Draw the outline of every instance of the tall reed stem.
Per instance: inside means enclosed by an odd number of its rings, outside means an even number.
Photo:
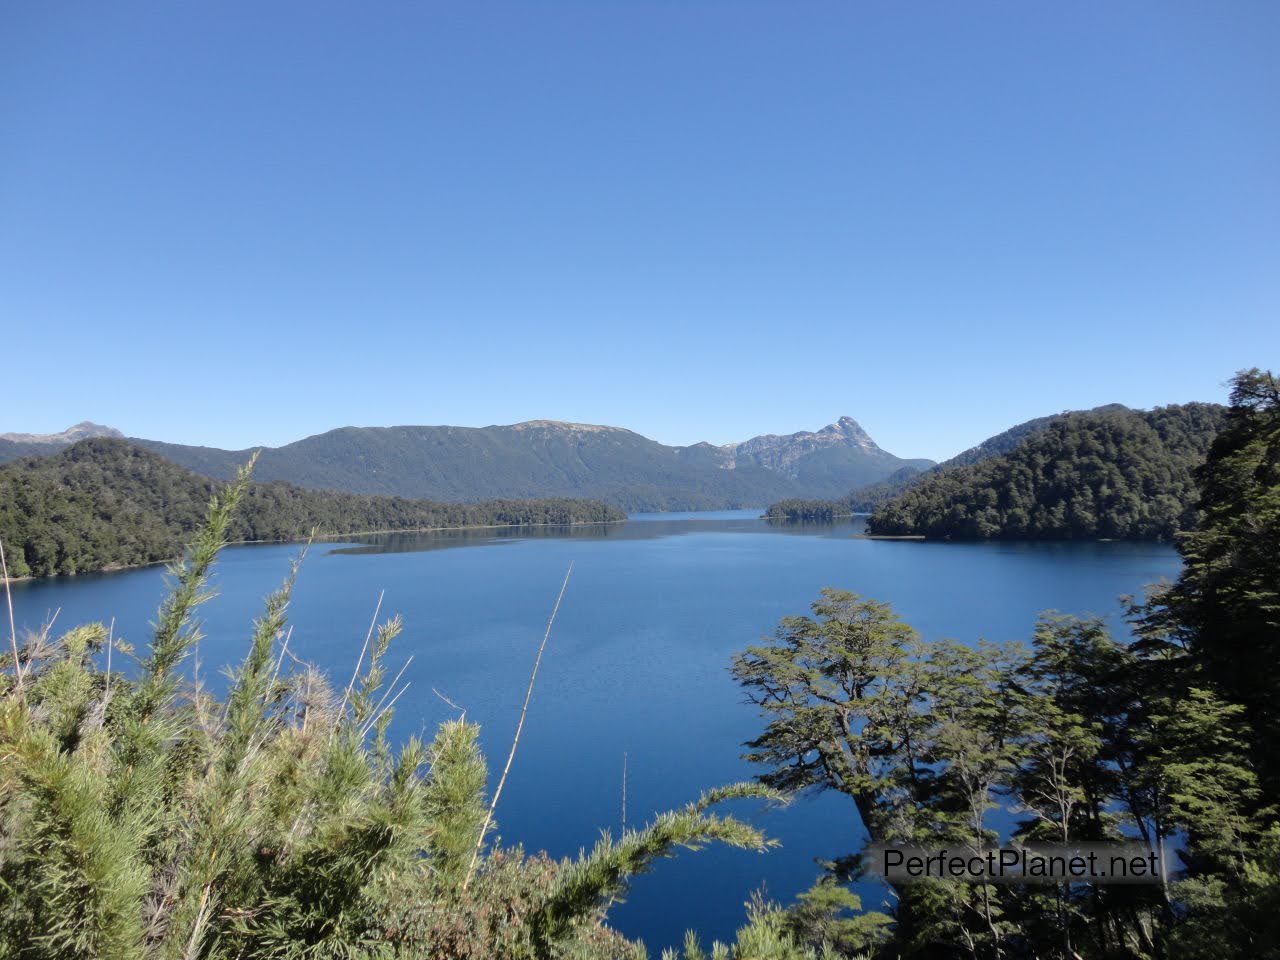
[[[547,624],[542,641],[537,652],[510,750],[505,765],[478,836],[475,848],[462,887],[465,892],[473,874],[497,805],[515,756],[518,746],[541,660],[544,652],[573,568],[571,563],[567,570]]]

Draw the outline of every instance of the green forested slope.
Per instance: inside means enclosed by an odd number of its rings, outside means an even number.
[[[859,487],[844,497],[834,500],[794,498],[773,503],[767,509],[766,516],[774,520],[826,521],[855,514],[867,513],[896,496],[916,482],[923,471],[915,466],[905,466],[880,482]]]
[[[215,483],[124,441],[102,438],[82,441],[53,456],[23,459],[0,467],[0,537],[4,542],[11,576],[71,573],[158,561],[175,556],[203,516]],[[326,535],[376,530],[514,524],[591,522],[622,519],[622,512],[597,502],[564,499],[496,500],[470,504],[445,504],[422,500],[305,490],[279,482],[251,484],[229,534],[234,540],[282,540],[306,536],[313,528]]]
[[[1026,439],[1046,429],[1052,424],[1067,416],[1080,415],[1126,414],[1134,411],[1121,404],[1108,404],[1085,410],[1068,411],[1035,418],[1025,421],[987,439],[938,465],[937,470],[972,465],[987,459],[1010,452]]]
[[[1194,525],[1197,488],[1192,472],[1200,465],[1223,422],[1224,409],[1218,405],[1193,403],[1141,411],[1086,412],[1061,416],[1022,441],[1008,453],[967,466],[930,472],[911,488],[873,512],[867,528],[876,535],[922,535],[934,537],[1026,539],[1092,538],[1163,539]]]
[[[421,426],[337,429],[263,452],[254,473],[261,480],[282,480],[308,488],[462,501],[493,497],[585,497],[604,500],[625,509],[702,509],[763,504],[793,491],[790,479],[760,467],[728,471],[697,449],[669,447],[624,429],[536,423],[480,428]],[[225,480],[247,453],[143,441],[143,445],[184,466]]]
[[[830,500],[821,500],[797,498],[772,503],[767,514],[778,519],[799,520],[818,520],[855,513],[869,513],[893,499],[928,475],[957,467],[968,466],[1010,452],[1026,439],[1044,430],[1064,417],[1081,413],[1098,414],[1131,412],[1121,404],[1108,404],[1085,411],[1074,411],[1038,417],[1018,424],[987,439],[940,464],[930,464],[926,461],[906,461],[907,465],[881,479],[855,486],[850,492]]]
[[[669,446],[622,428],[544,420],[477,428],[444,426],[342,427],[281,446],[262,448],[254,477],[262,481],[282,481],[313,489],[462,502],[502,497],[517,498],[564,497],[598,499],[627,510],[685,510],[755,507],[787,497],[836,497],[853,488],[878,481],[905,466],[928,468],[932,460],[904,460],[882,449],[850,418],[844,417],[816,432],[758,436],[738,444]],[[252,449],[231,450],[133,438],[132,442],[203,476],[228,480]],[[54,437],[37,444],[0,439],[0,463],[31,455],[51,455],[68,444]]]
[[[874,446],[833,442],[807,449],[804,435],[793,445],[804,449],[767,451],[786,460],[786,467],[765,465],[766,457],[733,452],[704,443],[682,447],[665,445],[623,428],[533,420],[519,424],[478,428],[441,426],[344,427],[263,451],[254,475],[261,480],[282,480],[308,488],[462,501],[493,497],[583,497],[598,499],[630,511],[715,509],[759,506],[790,496],[830,496],[887,476],[907,464],[928,466],[930,461],[906,461]],[[249,453],[147,441],[136,441],[176,463],[211,477],[227,479]],[[785,448],[793,438],[764,437],[739,446],[747,451],[763,443]]]

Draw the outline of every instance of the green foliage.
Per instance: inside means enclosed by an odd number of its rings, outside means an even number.
[[[437,828],[427,840],[427,851],[432,864],[432,887],[437,897],[451,897],[459,893],[484,822],[486,812],[485,793],[488,771],[478,745],[478,726],[460,721],[449,721],[441,725],[428,753],[430,773],[424,792],[424,801],[428,816]]]
[[[767,507],[766,516],[773,520],[824,522],[869,512],[894,498],[914,484],[923,474],[922,470],[912,465],[902,468],[883,480],[856,488],[849,494],[837,500],[789,499],[776,502]]]
[[[894,721],[911,715],[912,708],[922,695],[919,635],[898,619],[887,604],[864,600],[849,592],[825,589],[812,606],[814,617],[785,617],[772,640],[750,647],[733,658],[732,673],[767,720],[764,734],[749,743],[748,759],[772,768],[760,780],[779,790],[831,789],[850,796],[869,830],[890,831],[905,798],[916,799],[932,779],[927,757],[920,754],[911,736],[913,725],[900,726]]]
[[[213,481],[194,474],[124,440],[97,438],[82,441],[53,456],[21,460],[0,467],[0,538],[4,543],[11,577],[76,573],[162,561],[175,557],[204,520],[205,508],[216,486]],[[301,489],[283,483],[245,484],[236,510],[228,515],[226,533],[230,540],[277,541],[305,538],[314,531],[322,535],[475,526],[609,522],[625,518],[619,510],[597,502],[568,500],[502,501],[456,504]]]
[[[847,495],[837,500],[790,499],[771,504],[766,511],[766,517],[776,520],[819,522],[829,522],[834,519],[872,512],[882,505],[887,503],[912,486],[924,473],[916,467],[904,467],[883,480],[857,488]]]
[[[649,825],[639,830],[626,830],[617,840],[605,833],[587,856],[565,866],[534,918],[535,927],[546,940],[553,942],[567,939],[586,919],[599,915],[609,901],[626,893],[628,877],[648,871],[658,859],[671,856],[678,848],[697,849],[711,841],[719,841],[731,846],[763,852],[775,845],[754,828],[731,817],[709,814],[709,808],[727,800],[775,795],[750,784],[739,784],[710,792],[682,809],[661,814]]]
[[[1199,526],[1178,541],[1185,565],[1177,582],[1137,608],[1141,656],[1156,666],[1166,695],[1160,709],[1153,710],[1138,743],[1150,766],[1149,805],[1189,831],[1183,876],[1171,889],[1180,910],[1171,940],[1179,956],[1201,959],[1221,956],[1280,957],[1280,833],[1277,804],[1280,793],[1280,676],[1275,669],[1280,652],[1280,387],[1274,374],[1254,368],[1236,374],[1226,421],[1196,476],[1202,490]]]
[[[683,950],[670,949],[663,952],[661,960],[835,960],[839,958],[865,960],[885,942],[883,927],[872,918],[889,919],[878,914],[863,915],[851,920],[839,916],[844,910],[859,908],[857,897],[840,887],[821,881],[818,886],[801,895],[797,907],[784,909],[758,895],[747,904],[748,922],[738,930],[732,944],[715,942],[707,953],[692,930],[686,934]]]
[[[1055,419],[1003,455],[984,459],[972,465],[931,471],[898,497],[878,507],[867,522],[872,534],[963,538],[1050,539],[1095,538],[1130,539],[1165,539],[1195,526],[1199,492],[1192,472],[1202,463],[1224,419],[1223,408],[1208,404],[1192,404],[1141,411],[1069,414]]]
[[[639,958],[643,951],[605,926],[606,909],[632,876],[677,851],[716,842],[762,851],[771,844],[756,829],[710,809],[725,800],[770,795],[755,784],[725,788],[615,840],[606,833],[589,856],[560,862],[484,845],[473,884],[462,884],[484,821],[486,770],[473,724],[445,722],[430,745],[411,739],[397,750],[387,743],[387,655],[402,624],[394,617],[373,628],[355,675],[341,693],[283,649],[296,563],[255,622],[244,659],[232,672],[226,698],[216,699],[184,673],[182,666],[200,635],[193,617],[206,598],[209,571],[233,524],[233,511],[251,492],[246,468],[230,486],[214,493],[189,551],[171,570],[172,589],[160,608],[150,645],[131,670],[118,667],[127,648],[99,624],[29,637],[0,670],[0,957],[46,960],[105,958],[440,958],[506,960]],[[112,673],[104,670],[106,645],[117,655]]]
[[[851,511],[843,509],[841,504],[835,501],[803,499],[788,499],[771,504],[767,509],[765,516],[772,520],[827,522],[837,518],[851,515]]]
[[[1249,759],[1241,709],[1204,690],[1179,686],[1167,663],[1113,640],[1100,620],[1046,614],[1037,625],[1031,646],[923,641],[885,605],[828,588],[813,605],[814,617],[785,617],[774,637],[734,657],[733,672],[761,713],[766,726],[746,757],[769,768],[758,779],[781,790],[831,790],[850,796],[870,841],[965,849],[979,855],[1001,841],[988,822],[988,812],[1005,804],[1023,815],[1011,838],[1020,842],[1092,843],[1130,839],[1168,848],[1169,885],[990,885],[940,881],[896,885],[891,947],[904,957],[934,956],[940,947],[971,957],[1059,956],[1088,958],[1201,955],[1197,950],[1234,920],[1233,942],[1259,948],[1273,923],[1259,904],[1272,904],[1280,883],[1268,819],[1257,815],[1261,793]],[[874,945],[867,933],[884,933],[885,917],[857,912],[834,925],[811,918],[829,912],[860,865],[857,856],[832,862],[823,881],[786,912],[798,946],[828,945],[846,956]],[[1181,836],[1183,871],[1177,871],[1172,843]],[[1223,956],[1271,956],[1241,951]]]
[[[1012,451],[1024,440],[1046,429],[1053,423],[1070,414],[1057,414],[1026,421],[996,435],[944,462],[930,467],[926,464],[907,465],[880,480],[855,487],[849,494],[834,500],[810,500],[794,499],[777,502],[769,507],[767,515],[776,519],[822,521],[847,515],[874,512],[928,476],[954,467],[969,466]],[[1111,404],[1084,411],[1092,414],[1125,413],[1130,411],[1122,405]]]
[[[1131,409],[1120,404],[1107,404],[1090,409],[1049,415],[1028,420],[989,438],[942,463],[937,469],[968,466],[1011,452],[1025,440],[1064,418],[1074,415],[1097,415],[1134,413]]]
[[[1252,369],[1236,376],[1227,420],[1197,477],[1203,493],[1199,506],[1204,517],[1199,527],[1179,541],[1185,569],[1174,587],[1160,595],[1143,613],[1145,643],[1176,652],[1186,651],[1228,702],[1242,704],[1254,735],[1252,754],[1270,796],[1280,796],[1280,674],[1275,668],[1280,659],[1280,384],[1272,373]]]

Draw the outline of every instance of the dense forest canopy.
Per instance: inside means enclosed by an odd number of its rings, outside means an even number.
[[[160,561],[174,557],[201,521],[216,483],[125,441],[106,437],[82,441],[52,456],[28,458],[0,466],[0,532],[11,577],[65,574]],[[606,522],[625,518],[621,511],[598,502],[566,499],[498,500],[461,504],[306,490],[282,482],[250,484],[228,533],[233,540],[276,541],[306,537],[314,530],[320,535],[469,526]]]
[[[772,519],[811,521],[828,521],[835,518],[870,512],[910,488],[925,473],[918,468],[909,466],[902,468],[881,481],[860,487],[838,500],[790,499],[770,504],[765,515]]]
[[[1059,419],[1076,414],[1099,414],[1135,412],[1121,404],[1107,404],[1087,410],[1068,411],[1035,418],[1025,421],[999,433],[939,464],[937,469],[972,465],[987,459],[1010,452],[1026,439],[1044,430]]]
[[[850,516],[850,512],[841,501],[802,499],[788,499],[771,504],[767,509],[765,516],[771,520],[806,521],[828,522],[836,518]]]
[[[1202,492],[1199,504],[1200,524],[1178,541],[1185,563],[1180,580],[1147,610],[1143,622],[1143,643],[1170,657],[1190,648],[1205,677],[1246,709],[1256,761],[1270,799],[1280,798],[1280,381],[1271,373],[1253,369],[1236,376],[1227,418],[1196,478]]]
[[[1143,411],[1084,412],[1059,417],[1006,453],[968,466],[930,472],[902,494],[876,508],[868,522],[869,531],[878,535],[919,535],[956,538],[1059,539],[1083,538],[1166,539],[1195,525],[1198,489],[1193,475],[1224,422],[1224,407],[1194,402]]]
[[[854,514],[873,512],[930,475],[963,466],[970,466],[1012,451],[1021,443],[1065,417],[1080,413],[1104,414],[1132,412],[1122,404],[1107,404],[1084,411],[1072,411],[1035,418],[1018,424],[989,438],[942,463],[925,468],[912,465],[905,466],[881,480],[856,487],[849,493],[833,500],[795,498],[772,503],[767,512],[770,517],[778,519],[814,521]]]

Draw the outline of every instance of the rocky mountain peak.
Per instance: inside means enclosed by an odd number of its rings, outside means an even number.
[[[838,435],[861,446],[875,446],[874,442],[856,420],[846,415],[841,417],[836,421],[822,428],[818,433],[823,434],[833,434]]]
[[[114,428],[94,423],[86,420],[73,425],[60,433],[48,434],[8,433],[0,434],[0,440],[22,443],[55,444],[67,444],[91,437],[109,437],[120,438],[124,436],[122,432]]]
[[[540,430],[574,433],[630,432],[618,427],[603,425],[541,419],[526,421],[511,425],[510,429],[515,431]]]
[[[872,457],[889,457],[852,417],[843,416],[817,431],[802,431],[788,435],[764,435],[720,448],[724,468],[733,469],[746,463],[751,463],[795,478],[798,461],[817,453],[835,448],[851,448]]]

